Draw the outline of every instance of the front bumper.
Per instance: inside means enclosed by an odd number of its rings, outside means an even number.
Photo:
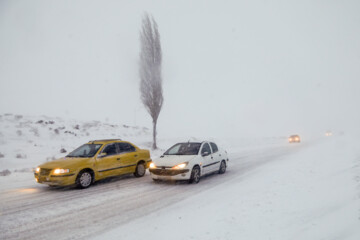
[[[154,179],[165,180],[185,180],[190,179],[190,176],[191,174],[189,169],[168,169],[156,168],[154,169],[149,169],[151,177]]]
[[[59,175],[41,175],[37,173],[34,173],[35,178],[38,183],[39,183],[56,186],[63,186],[75,184],[76,177],[75,173],[71,173]]]

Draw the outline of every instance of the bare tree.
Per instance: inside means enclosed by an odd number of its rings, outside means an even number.
[[[152,118],[153,128],[153,149],[157,149],[156,138],[156,130],[158,117],[162,107],[163,101],[161,66],[162,60],[162,53],[157,23],[155,22],[154,18],[149,16],[149,14],[145,13],[142,20],[142,28],[140,34],[141,49],[140,56],[140,67],[139,71],[141,80],[140,87],[141,99],[146,109]]]

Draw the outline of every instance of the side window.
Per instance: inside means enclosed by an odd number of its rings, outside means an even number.
[[[116,155],[117,153],[116,145],[114,144],[110,144],[106,146],[105,147],[102,152],[107,154],[108,155]]]
[[[215,153],[218,151],[218,148],[216,144],[212,142],[210,144],[212,148],[214,154]]]
[[[209,144],[207,143],[205,143],[202,148],[201,153],[202,154],[206,152],[209,152],[207,153],[211,154],[211,150]]]
[[[120,150],[120,153],[128,152],[132,152],[136,151],[135,147],[128,143],[117,143]]]

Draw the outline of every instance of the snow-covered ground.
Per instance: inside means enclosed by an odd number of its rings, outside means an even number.
[[[151,130],[145,127],[114,124],[97,121],[80,121],[73,119],[64,119],[59,117],[39,116],[26,116],[18,114],[0,114],[0,174],[10,171],[10,173],[21,172],[32,172],[36,166],[46,161],[50,161],[62,157],[79,146],[91,140],[102,139],[111,139],[113,138],[127,140],[137,145],[141,148],[150,149],[152,145],[152,139]],[[214,139],[205,139],[208,140],[215,140],[223,146],[233,148],[242,148],[252,149],[258,147],[259,139],[236,139],[236,143],[231,139]],[[152,156],[158,156],[168,148],[178,141],[187,141],[189,140],[200,141],[205,140],[191,136],[185,139],[175,136],[171,138],[158,138],[160,150],[152,151]],[[262,148],[265,144],[270,147],[274,144],[284,141],[284,138],[261,139]],[[64,153],[60,152],[63,149],[67,151]]]
[[[100,139],[118,138],[136,142],[140,147],[149,148],[151,139],[150,130],[144,127],[121,125],[107,123],[103,123],[98,121],[89,121],[65,120],[59,117],[37,116],[27,116],[12,114],[2,114],[0,117],[0,172],[7,170],[11,172],[20,171],[30,171],[40,163],[62,157],[79,146],[91,140]],[[62,148],[68,153],[61,153]]]
[[[0,142],[0,152],[5,156],[0,159],[0,172],[8,169],[11,173],[6,176],[0,176],[0,239],[47,239],[55,237],[61,239],[209,239],[360,239],[360,147],[356,138],[348,135],[308,139],[299,144],[288,144],[284,138],[258,139],[217,139],[221,146],[225,147],[231,156],[227,172],[223,175],[214,174],[203,178],[199,184],[167,183],[154,183],[148,173],[142,178],[127,176],[102,181],[85,190],[52,188],[36,183],[30,170],[38,164],[65,154],[60,152],[61,147],[70,150],[91,139],[102,138],[121,138],[129,140],[142,147],[149,148],[151,137],[148,130],[140,127],[119,126],[101,122],[80,123],[74,120],[68,121],[46,117],[33,117],[10,115],[1,115],[0,120],[1,127]],[[160,139],[159,144],[163,150],[174,143],[175,139]],[[62,128],[59,133],[55,133],[54,129]],[[17,153],[24,157],[16,158]],[[151,152],[156,156],[159,152]]]
[[[246,158],[234,153],[232,159],[234,167],[229,169],[228,174],[232,177],[213,176],[218,179],[217,185],[179,202],[100,235],[93,239],[142,239],[146,238],[157,239],[294,239],[360,239],[360,147],[357,142],[344,137],[340,137],[312,143],[304,143],[300,146],[288,146],[290,152],[286,151],[286,155],[281,156],[283,149],[271,151],[272,156],[255,152]],[[208,188],[207,184],[199,183],[198,188]],[[259,164],[264,161],[268,164]]]

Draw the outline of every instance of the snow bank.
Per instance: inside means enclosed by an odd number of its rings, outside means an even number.
[[[0,118],[0,172],[8,169],[10,171],[30,171],[39,164],[48,161],[61,157],[65,155],[79,146],[91,140],[100,139],[118,138],[131,141],[143,148],[149,148],[151,140],[151,135],[149,129],[143,127],[122,125],[113,124],[96,121],[87,121],[67,120],[57,117],[58,118],[43,116],[28,116],[9,114],[2,114]]]

